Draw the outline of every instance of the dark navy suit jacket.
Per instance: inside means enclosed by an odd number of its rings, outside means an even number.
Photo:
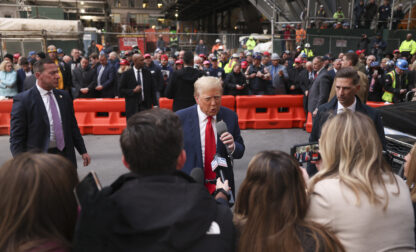
[[[50,139],[50,124],[45,106],[38,89],[35,85],[34,87],[15,96],[12,108],[10,127],[10,147],[12,155],[15,156],[20,153],[32,150],[36,151],[47,152]],[[53,92],[57,101],[60,111],[64,136],[65,144],[64,154],[76,167],[76,160],[74,146],[81,155],[87,152],[84,142],[79,130],[77,122],[74,115],[73,104],[71,99],[67,91],[53,89]]]
[[[110,63],[108,63],[105,67],[103,72],[101,76],[101,84],[104,88],[102,90],[97,93],[100,93],[100,98],[113,98],[115,97],[116,87],[116,71],[114,66]],[[96,73],[98,78],[102,65],[98,65]],[[98,79],[96,84],[98,85]]]
[[[182,126],[184,138],[184,148],[186,152],[186,162],[182,169],[185,173],[190,174],[191,170],[196,167],[203,168],[202,151],[201,146],[199,122],[197,109],[197,105],[193,105],[193,106],[180,110],[176,112],[182,122]],[[235,143],[235,149],[232,155],[234,159],[239,159],[243,156],[245,149],[245,145],[240,133],[240,129],[238,123],[238,118],[234,111],[224,107],[221,107],[216,119],[218,123],[221,120],[226,123],[228,131],[233,136]],[[230,168],[224,171],[224,176],[229,180],[229,184],[235,194],[234,177],[233,170],[230,166],[230,162],[225,145],[217,138],[217,153],[222,157],[226,158]]]
[[[318,112],[316,117],[313,123],[312,131],[309,138],[309,142],[317,142],[321,135],[322,128],[325,122],[331,117],[336,115],[338,107],[338,101],[336,95],[332,100],[318,107]],[[379,111],[366,105],[362,103],[356,95],[357,102],[356,105],[356,112],[360,112],[370,117],[374,123],[376,129],[384,149],[386,144],[385,136],[384,131],[384,127],[382,122],[381,115]],[[315,165],[308,165],[307,169],[309,176],[314,175],[317,171]]]
[[[17,84],[18,93],[22,92],[23,91],[24,81],[26,78],[26,74],[23,69],[24,68],[22,68],[17,71],[17,80],[16,84]]]

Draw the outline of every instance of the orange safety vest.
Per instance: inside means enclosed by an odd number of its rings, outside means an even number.
[[[296,42],[299,43],[303,40],[307,39],[306,38],[306,32],[305,30],[301,28],[301,29],[296,30]]]

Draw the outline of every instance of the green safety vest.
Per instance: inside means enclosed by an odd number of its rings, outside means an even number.
[[[394,94],[390,92],[386,91],[385,91],[382,97],[382,99],[383,101],[392,103],[393,101]],[[392,78],[392,87],[395,88],[396,88],[396,74],[395,69],[387,74],[388,75]],[[406,79],[406,86],[408,83],[408,79]]]
[[[236,63],[237,62],[233,61],[230,60],[224,67],[224,72],[227,74],[231,73],[233,68]]]
[[[253,40],[255,39],[250,39],[248,40],[247,40],[246,44],[247,50],[251,51],[252,50],[255,48],[256,44],[257,43]]]
[[[308,59],[309,58],[314,57],[313,51],[310,49],[305,48],[305,49],[302,50],[301,53],[305,53]]]

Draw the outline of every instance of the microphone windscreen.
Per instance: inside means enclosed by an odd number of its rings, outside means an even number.
[[[197,167],[193,169],[192,170],[190,174],[190,176],[197,182],[195,183],[204,184],[204,173],[202,169]]]
[[[223,133],[228,132],[228,129],[226,123],[224,121],[220,121],[216,123],[217,134],[219,138]]]

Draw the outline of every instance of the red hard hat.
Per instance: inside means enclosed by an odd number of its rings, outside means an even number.
[[[120,61],[120,65],[129,65],[129,61],[125,59],[123,59]]]
[[[246,61],[242,61],[241,64],[241,68],[246,69],[248,66],[248,62]]]

